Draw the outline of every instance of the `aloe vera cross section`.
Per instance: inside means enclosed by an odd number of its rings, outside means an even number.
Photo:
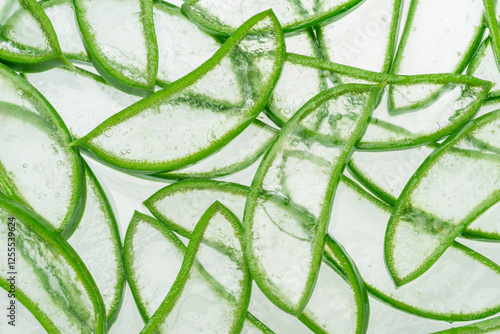
[[[89,134],[75,143],[88,150],[99,159],[120,169],[149,173],[165,171],[186,166],[210,155],[224,146],[251,123],[263,108],[273,88],[281,70],[284,56],[284,45],[282,32],[278,22],[272,13],[268,11],[257,15],[240,27],[208,61],[186,76],[173,83],[163,90],[155,93],[113,116],[101,124]]]
[[[430,157],[425,160],[406,185],[396,204],[387,228],[385,250],[388,267],[397,285],[409,282],[421,275],[433,265],[439,257],[452,243],[455,238],[483,212],[500,199],[500,155],[485,149],[481,141],[477,141],[476,136],[498,147],[498,132],[500,124],[500,111],[494,111],[472,121],[461,131],[447,139]]]
[[[139,95],[147,95],[153,91],[158,69],[158,51],[153,20],[153,5],[151,0],[74,0],[74,6],[78,24],[85,47],[95,67],[105,79],[121,89]]]

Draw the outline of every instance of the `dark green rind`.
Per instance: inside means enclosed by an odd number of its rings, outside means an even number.
[[[97,160],[116,169],[126,172],[149,174],[167,171],[183,167],[198,161],[214,153],[231,141],[237,135],[243,131],[255,118],[264,107],[278,79],[285,57],[283,35],[281,30],[276,31],[278,38],[278,42],[281,41],[276,57],[276,64],[278,68],[267,89],[268,93],[258,98],[249,114],[253,114],[248,120],[229,132],[222,138],[213,142],[209,148],[188,157],[162,164],[152,163],[141,163],[140,165],[132,163],[125,163],[108,155],[103,151],[91,145],[89,140],[104,132],[107,128],[138,113],[144,109],[168,99],[197,81],[201,77],[218,65],[222,58],[228,54],[234,46],[238,44],[245,36],[248,31],[259,21],[267,17],[271,18],[275,26],[279,28],[279,23],[271,11],[266,11],[253,17],[243,24],[221,47],[212,57],[199,67],[189,74],[173,83],[163,90],[157,92],[125,109],[109,118],[84,137],[76,141],[71,145],[76,145],[83,149],[90,155]]]
[[[10,212],[17,219],[28,225],[27,228],[33,231],[47,242],[48,247],[54,248],[64,255],[68,262],[78,275],[80,282],[84,285],[94,307],[96,317],[95,320],[96,325],[95,330],[95,334],[103,334],[107,332],[105,309],[103,301],[98,289],[91,275],[88,271],[85,265],[78,255],[62,236],[47,222],[35,214],[28,211],[19,204],[0,194],[0,206]],[[16,288],[16,297],[35,317],[46,330],[50,333],[59,333],[58,329],[49,317],[41,313],[40,309],[20,290]],[[0,286],[7,291],[11,285],[4,278],[0,278]]]
[[[84,46],[89,57],[93,65],[98,72],[104,79],[117,88],[128,93],[140,96],[145,97],[153,93],[155,84],[158,67],[158,50],[153,18],[153,1],[141,0],[141,22],[144,28],[143,34],[145,35],[148,63],[147,66],[147,71],[151,78],[151,82],[145,85],[141,84],[119,72],[109,65],[107,60],[101,53],[98,46],[95,44],[94,39],[91,33],[92,27],[90,27],[84,18],[85,14],[85,10],[79,5],[83,0],[73,0],[77,22]]]
[[[500,189],[480,204],[476,211],[463,218],[458,225],[462,225],[461,229],[457,229],[447,237],[445,241],[426,259],[425,263],[404,278],[398,277],[394,267],[392,256],[392,243],[398,218],[402,215],[402,211],[408,203],[408,196],[415,188],[427,169],[431,166],[433,161],[449,150],[452,150],[456,142],[466,137],[469,132],[489,122],[489,121],[500,117],[500,109],[468,122],[461,130],[456,132],[447,138],[437,149],[432,152],[420,166],[407,183],[396,203],[393,210],[386,230],[385,247],[385,257],[389,272],[397,287],[405,284],[417,278],[427,271],[453,242],[457,236],[481,214],[500,199]]]
[[[496,317],[498,318],[494,318],[476,323],[460,327],[452,328],[445,330],[433,333],[434,334],[483,334],[492,333],[490,334],[497,333],[500,329],[500,318]]]

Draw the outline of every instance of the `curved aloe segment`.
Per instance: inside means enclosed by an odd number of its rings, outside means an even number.
[[[8,242],[12,243],[9,226],[9,218],[14,217],[15,225],[15,236],[16,258],[14,271],[16,272],[16,299],[22,303],[36,318],[49,333],[106,333],[106,327],[105,308],[101,297],[91,275],[78,255],[64,239],[43,218],[32,215],[4,196],[0,194],[0,215],[1,243],[3,248],[7,249]],[[9,292],[11,283],[6,280],[12,277],[11,270],[5,264],[0,271],[0,286]]]
[[[158,51],[153,19],[153,7],[152,0],[126,0],[122,1],[110,0],[73,0],[77,21],[84,45],[91,60],[97,71],[108,81],[118,88],[131,93],[143,96],[148,95],[153,91],[158,69]]]
[[[58,38],[62,52],[66,58],[77,61],[86,62],[90,62],[83,44],[80,37],[74,11],[73,0],[43,0],[38,3],[52,23],[55,32]]]
[[[365,333],[368,319],[368,301],[364,286],[355,266],[342,248],[333,240],[329,239],[325,245],[323,259],[314,291],[308,303],[298,319],[314,331],[321,333],[334,333],[338,332],[355,333]],[[190,238],[197,221],[206,209],[215,201],[219,201],[227,207],[239,218],[243,218],[246,199],[249,191],[248,187],[239,184],[209,180],[194,180],[175,183],[160,190],[143,203],[160,221],[170,229],[185,237]],[[293,209],[289,212],[293,214]]]
[[[71,63],[63,56],[57,37],[51,22],[40,6],[40,4],[34,0],[18,0],[16,1],[4,1],[4,6],[0,7],[0,60],[4,63],[17,70],[22,71],[41,71],[58,66],[65,66],[72,67]]]
[[[174,282],[182,264],[186,251],[186,247],[171,230],[157,220],[145,215],[136,212],[129,226],[125,240],[124,249],[125,266],[131,290],[143,320],[147,322],[158,308]],[[257,333],[274,333],[248,312],[242,332]],[[214,281],[212,277],[207,273],[200,271],[211,285]],[[214,289],[219,283],[213,285]]]
[[[243,326],[250,298],[251,282],[251,277],[243,255],[243,248],[242,244],[243,234],[241,226],[238,220],[227,208],[216,202],[206,211],[195,228],[187,249],[180,271],[168,294],[141,332],[146,333],[156,332],[171,333],[182,333],[199,331],[209,327],[212,332],[239,333]],[[220,252],[201,243],[205,235],[222,243],[226,239],[233,240],[231,253]],[[213,285],[208,282],[203,274],[203,270],[214,275],[220,286],[214,291]]]
[[[472,334],[470,333],[479,334],[494,334],[499,333],[500,329],[500,318],[497,317],[472,324],[464,326],[452,328],[446,330],[433,333],[434,334]]]
[[[485,115],[470,122],[459,132],[451,136],[424,161],[408,182],[398,199],[388,224],[385,245],[385,255],[389,270],[397,285],[401,285],[409,282],[426,272],[464,229],[482,213],[500,199],[500,155],[483,150],[473,139],[485,132],[497,132],[500,125],[500,110]],[[498,145],[498,135],[493,139]]]
[[[381,150],[416,146],[438,140],[462,127],[478,110],[487,95],[490,85],[485,81],[466,76],[450,74],[407,76],[392,75],[367,71],[293,54],[287,54],[283,74],[276,87],[269,109],[271,118],[280,125],[286,123],[306,100],[329,87],[345,83],[375,83],[384,82],[388,83],[381,102],[373,112],[372,118],[365,134],[358,145],[359,149],[372,149]],[[391,108],[405,108],[419,102],[427,90],[433,87],[441,87],[439,96],[413,110],[408,110],[403,113],[393,113]],[[325,83],[325,70],[329,75]]]
[[[387,73],[390,69],[395,50],[402,0],[383,0],[381,1],[366,1],[349,14],[333,22],[323,23],[316,28],[319,44],[325,60],[371,71]]]
[[[0,134],[2,145],[0,152],[0,186],[8,196],[28,206],[52,224],[64,237],[68,237],[75,229],[81,217],[85,196],[84,172],[81,158],[75,148],[67,148],[68,144],[72,139],[65,125],[59,116],[46,100],[26,81],[4,65],[0,65],[0,88],[2,95],[0,100],[2,119]]]
[[[329,233],[344,246],[355,262],[371,294],[391,306],[422,317],[450,321],[463,321],[479,319],[500,312],[500,292],[497,288],[500,283],[500,267],[480,254],[456,242],[444,253],[430,270],[417,279],[405,285],[396,288],[388,272],[384,259],[384,240],[386,227],[392,208],[371,196],[358,185],[344,177],[339,187],[333,206]]]
[[[240,27],[209,60],[188,75],[180,79],[163,90],[155,93],[106,120],[89,134],[76,142],[76,144],[91,151],[96,157],[120,169],[146,173],[161,172],[183,167],[200,160],[219,150],[251,123],[263,108],[278,78],[284,58],[284,45],[282,32],[278,22],[272,12],[268,11],[255,16]],[[159,141],[165,145],[156,145]]]
[[[496,0],[483,0],[485,11],[485,15],[486,21],[490,35],[491,42],[494,56],[495,60],[496,60],[497,70],[500,70],[500,40],[499,23],[497,18],[498,12],[497,13],[498,5]]]
[[[122,255],[122,248],[117,223],[110,205],[102,188],[90,168],[86,165],[86,176],[87,196],[84,214],[78,228],[67,241],[78,253],[94,279],[104,301],[108,329],[116,319],[121,304],[124,291],[125,277]]]
[[[81,69],[77,68],[74,70],[62,68],[56,68],[45,72],[37,73],[24,74],[25,78],[46,98],[57,111],[66,124],[73,138],[77,139],[84,136],[97,126],[110,117],[127,107],[138,101],[140,98],[136,96],[127,94],[117,89],[109,84],[101,77]]]
[[[361,2],[361,0],[321,0],[312,2],[301,0],[287,0],[283,1],[277,0],[266,1],[262,0],[251,1],[237,0],[225,3],[215,0],[187,0],[182,6],[183,10],[191,20],[208,30],[217,34],[226,35],[230,35],[239,26],[251,16],[270,8],[273,10],[283,27],[284,32],[288,32],[305,28],[313,25],[324,20],[344,13]]]
[[[489,98],[494,97],[500,95],[500,72],[497,67],[497,63],[495,57],[492,47],[491,41],[491,37],[487,37],[484,41],[472,59],[467,70],[467,74],[472,76],[492,82],[493,86],[488,95]]]
[[[173,179],[186,179],[209,178],[219,177],[234,173],[247,167],[257,160],[269,147],[275,138],[277,133],[276,129],[258,120],[256,120],[219,151],[205,159],[193,165],[183,168],[164,173],[153,174],[152,177],[156,178]]]
[[[431,153],[437,148],[438,144],[434,144],[405,150],[377,152],[367,151],[356,151],[351,158],[348,164],[350,172],[367,188],[384,201],[390,205],[394,205],[408,181],[418,168]],[[462,236],[475,239],[500,240],[500,227],[496,222],[496,218],[499,214],[500,206],[499,202],[478,217],[462,232]]]

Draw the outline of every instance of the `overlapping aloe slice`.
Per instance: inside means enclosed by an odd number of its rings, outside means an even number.
[[[202,159],[220,149],[251,123],[264,106],[272,90],[279,75],[284,56],[283,36],[278,22],[272,13],[268,11],[255,16],[238,29],[225,43],[214,56],[194,71],[164,89],[142,100],[105,121],[89,134],[75,143],[89,150],[98,158],[121,169],[143,172],[159,172],[180,168]],[[160,146],[153,143],[164,143]]]
[[[438,140],[463,126],[478,110],[485,98],[490,85],[484,81],[466,76],[449,74],[408,76],[398,76],[366,71],[293,54],[287,54],[282,77],[276,87],[269,109],[271,118],[280,125],[288,121],[306,100],[329,87],[351,82],[362,83],[387,82],[388,86],[384,92],[381,102],[374,111],[370,124],[358,147],[362,149],[390,149],[414,146]],[[439,94],[423,103],[427,90],[440,87]],[[406,111],[394,113],[393,109],[403,109]],[[418,105],[415,109],[407,108]]]
[[[497,67],[497,63],[495,58],[491,44],[491,37],[487,37],[482,44],[472,59],[467,70],[467,74],[482,79],[490,81],[493,83],[493,86],[489,93],[489,97],[494,97],[499,95],[500,93],[500,73]]]
[[[74,139],[81,138],[92,130],[97,126],[110,117],[139,100],[137,96],[127,94],[106,83],[101,77],[81,69],[72,70],[61,68],[44,71],[46,72],[25,74],[25,78],[54,106],[69,129]]]
[[[35,217],[16,205],[0,193],[0,214],[1,244],[4,249],[8,249],[7,242],[13,243],[9,232],[14,231],[16,254],[15,267],[8,269],[6,265],[1,267],[0,276],[0,286],[9,292],[12,281],[6,281],[15,275],[15,298],[29,310],[49,333],[106,333],[105,307],[94,280],[78,255],[64,239],[46,222],[40,217]],[[15,222],[15,228],[9,227],[9,218]]]
[[[495,146],[499,146],[497,133],[500,125],[500,111],[495,111],[472,121],[461,131],[451,136],[425,160],[408,182],[396,203],[395,208],[388,225],[387,230],[385,249],[388,267],[397,285],[406,283],[421,275],[432,266],[444,251],[452,244],[454,239],[478,216],[500,199],[500,155],[483,149],[482,145],[478,144],[474,137],[487,136]]]
[[[40,71],[57,66],[73,66],[69,62],[62,54],[57,37],[51,22],[38,3],[34,0],[19,0],[15,1],[3,1],[0,7],[0,59],[1,61],[18,70],[27,71]]]
[[[419,316],[450,321],[474,320],[500,312],[500,292],[497,288],[500,281],[500,267],[476,252],[456,242],[452,244],[429,271],[413,281],[396,288],[388,272],[384,259],[384,237],[387,224],[392,208],[371,196],[347,178],[343,178],[338,190],[333,206],[329,233],[344,246],[355,262],[371,294],[391,306]],[[419,238],[416,233],[413,238]]]
[[[105,79],[120,89],[139,95],[147,95],[152,92],[155,84],[158,68],[158,51],[153,20],[153,6],[151,0],[127,0],[123,1],[109,0],[73,0],[78,24],[83,41],[88,54],[94,66]]]
[[[354,265],[341,247],[334,240],[328,240],[325,246],[323,260],[319,273],[314,292],[299,319],[314,331],[321,333],[335,333],[339,331],[347,333],[365,333],[368,317],[368,304],[365,289]],[[243,218],[245,203],[249,188],[238,184],[208,180],[196,180],[194,181],[183,181],[173,184],[162,189],[148,199],[145,204],[158,219],[172,230],[186,237],[190,238],[197,221],[206,209],[215,201],[219,201],[231,210],[239,218]],[[257,239],[261,235],[254,235]]]
[[[459,327],[455,327],[447,330],[437,332],[432,334],[473,334],[471,333],[478,334],[497,334],[500,330],[500,318],[497,317],[472,324]]]
[[[333,22],[323,23],[317,27],[318,41],[324,57],[333,62],[373,71],[387,73],[390,68],[395,50],[397,33],[401,8],[401,0],[384,0],[380,1],[365,1],[352,12]]]
[[[285,32],[301,29],[311,26],[321,21],[344,13],[362,1],[358,0],[325,0],[313,1],[296,0],[298,1],[288,0],[283,1],[277,0],[266,1],[260,0],[252,1],[238,0],[227,3],[223,3],[216,0],[188,0],[182,6],[182,8],[189,18],[204,28],[215,33],[225,35],[230,35],[239,26],[250,17],[255,14],[271,8],[274,12],[281,23]]]
[[[250,273],[244,259],[242,242],[243,234],[239,220],[226,208],[216,201],[204,214],[195,228],[187,249],[180,271],[168,294],[143,329],[142,333],[160,332],[169,333],[183,333],[197,331],[202,331],[206,327],[215,332],[239,333],[243,326],[250,297],[251,281]],[[202,244],[205,235],[210,239],[218,243],[223,243],[228,239],[232,239],[231,250],[221,251]],[[213,285],[206,278],[208,272],[219,285],[215,290]]]
[[[124,247],[124,253],[128,280],[137,305],[144,321],[147,322],[158,308],[172,286],[181,267],[186,251],[186,246],[164,225],[150,217],[136,212],[128,229]],[[247,313],[242,333],[273,333],[269,329],[251,314]],[[219,285],[210,274],[195,266],[194,270],[198,270],[200,275],[204,276],[208,284],[213,284],[214,290]],[[235,241],[231,237],[229,241]]]
[[[0,152],[0,188],[8,196],[28,206],[47,220],[60,232],[67,237],[74,231],[81,217],[85,193],[84,175],[80,157],[75,148],[68,148],[71,137],[67,129],[57,113],[47,102],[30,84],[8,68],[0,64],[0,89],[2,93],[0,104],[1,121],[0,126],[0,134],[2,145]]]
[[[68,240],[69,243],[78,253],[88,269],[96,283],[102,296],[104,302],[108,327],[111,327],[117,316],[122,300],[124,290],[125,276],[122,255],[122,248],[117,223],[106,196],[97,179],[87,165],[86,168],[86,178],[87,194],[85,210],[84,214],[78,228]]]

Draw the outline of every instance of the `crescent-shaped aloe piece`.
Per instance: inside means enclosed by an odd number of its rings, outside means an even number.
[[[391,0],[373,1],[368,0],[364,2],[352,12],[333,22],[323,23],[316,28],[319,43],[324,59],[334,62],[372,71],[387,73],[390,69],[395,50],[401,7],[401,0]]]
[[[256,120],[219,151],[205,159],[193,165],[168,172],[154,174],[150,177],[156,178],[173,179],[187,179],[210,178],[219,177],[234,173],[247,167],[257,160],[269,147],[276,136],[277,130],[261,121]]]
[[[269,106],[270,118],[279,125],[286,123],[307,99],[330,87],[345,83],[372,83],[387,82],[388,86],[382,97],[382,101],[373,112],[372,118],[365,134],[358,145],[360,149],[381,150],[416,146],[438,140],[462,127],[478,110],[487,95],[490,86],[488,82],[467,76],[451,74],[404,76],[392,75],[367,71],[294,54],[287,54],[282,76],[275,89]],[[440,95],[415,109],[402,113],[392,113],[391,108],[405,108],[420,101],[427,88],[441,86]],[[392,93],[392,99],[388,98]]]
[[[487,37],[483,42],[478,50],[472,59],[467,69],[467,74],[484,80],[491,81],[493,85],[488,95],[489,98],[499,96],[500,94],[500,72],[497,67],[497,63],[493,51],[491,41],[491,37]]]
[[[426,272],[452,243],[455,238],[477,217],[500,199],[500,155],[483,150],[482,145],[478,145],[473,138],[486,132],[498,132],[500,125],[500,110],[485,115],[470,122],[462,130],[451,136],[432,153],[420,166],[408,182],[397,201],[387,227],[385,246],[385,254],[388,268],[397,285],[408,283]],[[498,145],[498,136],[494,139]]]
[[[101,77],[81,69],[77,68],[74,70],[62,68],[57,68],[45,72],[37,73],[24,74],[25,78],[46,98],[57,111],[66,124],[73,138],[77,139],[82,137],[88,133],[108,118],[141,99],[139,97],[127,94],[110,85]]]
[[[339,244],[330,238],[325,245],[323,260],[314,291],[299,320],[312,330],[319,333],[335,333],[339,332],[352,333],[365,333],[367,324],[369,309],[364,285],[355,266]],[[190,181],[182,181],[163,188],[146,200],[144,204],[165,226],[185,237],[190,238],[195,225],[205,210],[215,201],[219,201],[227,207],[239,218],[243,218],[245,203],[249,188],[239,184],[209,180],[192,180]],[[293,210],[289,211],[293,214]]]
[[[500,283],[500,267],[480,254],[457,242],[453,243],[439,259],[435,266],[416,280],[396,288],[388,272],[384,259],[384,243],[385,231],[392,208],[376,199],[352,181],[344,177],[339,187],[333,206],[329,233],[344,246],[355,262],[367,286],[368,291],[377,298],[391,306],[422,317],[450,321],[463,321],[480,319],[496,313],[500,311],[500,292],[497,288]]]
[[[82,39],[88,54],[96,70],[109,82],[118,88],[130,93],[145,96],[153,92],[158,70],[158,51],[153,19],[153,0],[127,0],[123,1],[109,0],[73,0],[76,16]]]
[[[125,266],[130,287],[136,303],[144,322],[147,322],[158,308],[174,282],[182,264],[186,251],[186,247],[170,229],[152,217],[136,212],[129,226],[125,240],[124,249]],[[242,333],[274,333],[251,314],[247,313]],[[211,285],[215,280],[205,271],[199,271]],[[218,283],[213,285],[214,289],[218,286]]]
[[[456,327],[441,331],[433,333],[434,334],[495,334],[499,333],[500,329],[500,317],[494,318],[471,324],[459,327]]]
[[[2,266],[0,273],[0,286],[9,292],[11,283],[7,280],[15,276],[15,298],[27,308],[49,333],[106,333],[105,307],[93,278],[76,252],[50,224],[34,213],[30,213],[7,198],[0,194],[0,213],[1,245],[6,249],[15,243],[16,259],[14,267]],[[9,225],[10,220],[16,223]]]
[[[17,70],[22,71],[42,71],[53,67],[62,66],[72,67],[73,65],[63,55],[55,32],[50,20],[44,12],[39,3],[34,0],[20,0],[16,1],[6,1],[4,6],[0,7],[0,38],[0,60],[4,63]]]
[[[120,308],[124,292],[125,276],[122,255],[122,247],[117,223],[107,198],[100,184],[90,168],[86,164],[86,181],[87,193],[85,211],[78,228],[68,240],[69,244],[77,251],[95,281],[104,301],[107,323],[109,329],[117,317]]]
[[[266,1],[260,0],[252,1],[238,0],[227,3],[223,3],[216,0],[188,0],[182,5],[182,9],[190,19],[202,27],[214,33],[224,35],[230,35],[239,26],[250,17],[255,14],[271,8],[274,12],[281,23],[285,32],[288,32],[309,27],[326,19],[341,15],[361,2],[361,0],[320,0],[315,2],[300,0],[287,0],[283,1],[277,0]]]
[[[178,275],[166,297],[147,323],[141,333],[184,333],[208,329],[212,332],[231,333],[239,333],[243,327],[250,298],[251,282],[251,277],[243,255],[243,248],[242,244],[243,234],[241,226],[237,218],[226,208],[216,201],[204,214],[195,228]],[[227,252],[217,250],[201,243],[206,236],[222,244],[226,238],[232,240],[232,250]],[[207,281],[203,271],[210,273],[220,286],[214,290],[214,286]]]
[[[0,100],[2,119],[0,135],[2,144],[0,152],[0,179],[1,187],[8,196],[28,206],[52,224],[64,237],[68,237],[75,229],[82,215],[85,196],[85,185],[82,161],[76,149],[66,147],[72,139],[65,125],[53,108],[29,83],[4,65],[0,65],[0,89],[2,93]]]
[[[377,196],[390,205],[394,205],[405,186],[408,181],[425,159],[437,148],[437,144],[429,145],[406,150],[386,151],[382,152],[364,151],[356,151],[352,156],[348,164],[349,170],[360,182]],[[496,240],[500,240],[500,226],[495,219],[500,213],[500,202],[491,207],[485,212],[478,217],[462,232],[462,236],[475,239]]]
[[[163,90],[155,93],[106,120],[90,133],[75,143],[90,151],[96,157],[117,168],[137,172],[150,173],[166,171],[187,166],[208,156],[224,146],[251,123],[263,108],[278,78],[284,58],[284,47],[283,36],[279,24],[272,12],[268,11],[257,15],[241,26],[208,61],[186,76],[180,79]],[[165,145],[156,145],[152,143],[161,142]]]

